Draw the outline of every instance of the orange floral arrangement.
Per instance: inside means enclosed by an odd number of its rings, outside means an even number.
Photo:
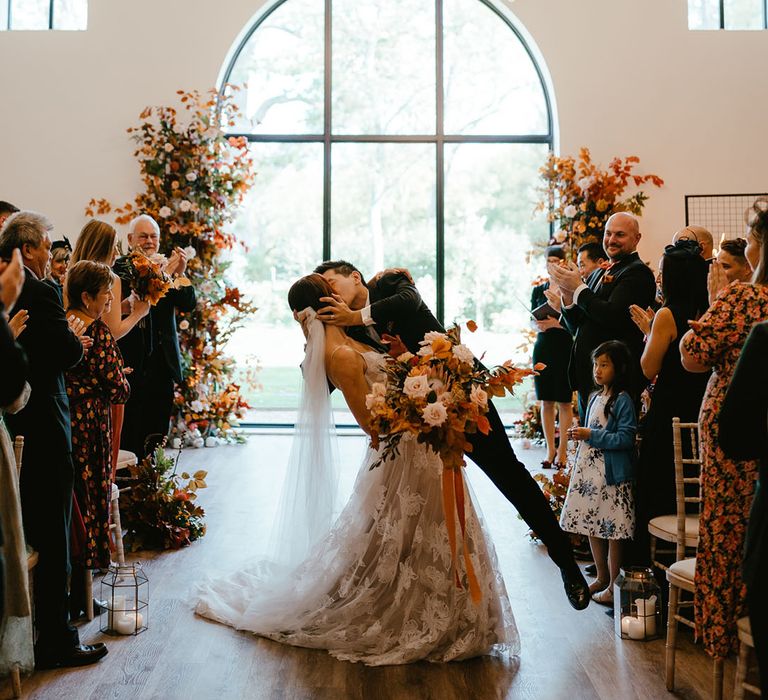
[[[633,156],[612,159],[605,171],[593,162],[588,148],[580,148],[578,159],[570,156],[560,157],[551,152],[539,173],[544,183],[541,190],[543,197],[536,207],[536,211],[546,211],[548,221],[556,227],[549,244],[565,245],[573,255],[580,245],[588,241],[602,238],[605,223],[611,214],[622,211],[640,215],[648,197],[642,190],[625,197],[625,193],[630,186],[636,188],[648,183],[655,187],[661,187],[665,182],[655,174],[635,175],[633,171],[640,159]]]
[[[131,284],[131,289],[140,300],[146,301],[153,306],[163,297],[172,286],[172,282],[169,276],[163,271],[162,266],[145,255],[139,250],[133,250],[128,257],[126,268]]]
[[[162,250],[184,249],[188,256],[186,275],[195,288],[198,304],[192,313],[179,314],[179,340],[186,370],[185,382],[176,391],[176,432],[181,435],[199,426],[211,435],[215,430],[221,437],[237,439],[230,429],[248,406],[231,380],[235,362],[223,352],[227,341],[244,318],[256,311],[256,307],[226,280],[227,262],[222,257],[238,243],[228,227],[254,178],[253,162],[247,139],[226,135],[225,128],[234,126],[237,108],[231,96],[238,87],[227,85],[223,91],[176,91],[182,107],[147,107],[139,116],[140,124],[127,130],[138,146],[134,154],[139,161],[144,189],[133,201],[115,208],[105,199],[92,199],[85,210],[88,216],[104,215],[114,211],[116,224],[126,224],[139,213],[149,214],[160,224]],[[158,278],[154,278],[153,290],[158,295],[161,286]]]
[[[383,445],[380,458],[372,469],[397,454],[400,441],[407,434],[415,435],[417,441],[427,445],[440,456],[443,464],[443,501],[450,544],[455,563],[456,539],[454,511],[458,513],[458,518],[464,538],[464,496],[462,467],[466,465],[464,453],[473,450],[466,436],[477,432],[488,434],[491,427],[486,415],[489,409],[488,402],[491,397],[512,393],[515,385],[545,366],[539,364],[533,369],[517,368],[510,361],[488,370],[476,361],[470,349],[461,343],[459,326],[455,325],[444,333],[430,332],[426,334],[417,355],[407,352],[386,357],[386,383],[373,383],[365,403],[371,414],[371,434],[380,438]],[[464,546],[465,562],[471,596],[478,601],[480,594],[467,551]],[[466,325],[472,331],[478,327],[473,321]]]

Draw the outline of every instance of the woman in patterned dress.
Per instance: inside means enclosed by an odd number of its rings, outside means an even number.
[[[744,342],[754,324],[768,319],[768,248],[765,244],[768,233],[768,201],[758,200],[751,218],[746,256],[754,272],[752,283],[731,283],[720,292],[711,307],[681,340],[681,358],[685,369],[695,372],[712,371],[703,402],[699,420],[702,458],[702,506],[696,564],[694,605],[696,627],[708,655],[722,660],[737,648],[736,621],[743,613],[745,594],[740,565],[743,554],[746,528],[755,485],[757,461],[740,462],[728,458],[721,449],[718,437],[718,419],[723,399]],[[710,287],[718,287],[724,274],[719,265],[714,263],[710,276]]]
[[[88,569],[105,568],[110,564],[109,515],[112,452],[111,439],[111,403],[125,403],[129,394],[129,386],[124,372],[121,354],[107,324],[100,319],[109,309],[113,300],[112,290],[113,274],[107,264],[89,261],[79,261],[69,269],[66,282],[69,314],[76,316],[87,325],[86,334],[93,339],[93,344],[79,364],[66,372],[67,392],[70,404],[72,436],[72,454],[75,467],[75,499],[84,523],[86,533],[82,561],[73,563]],[[83,578],[73,574],[72,580],[76,583]],[[81,601],[74,600],[75,608]]]

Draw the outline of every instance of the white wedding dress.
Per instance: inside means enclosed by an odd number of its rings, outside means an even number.
[[[322,649],[339,659],[377,665],[403,664],[422,660],[442,662],[496,653],[518,654],[520,640],[493,547],[473,504],[470,490],[465,484],[466,544],[483,597],[474,604],[468,591],[461,538],[457,520],[459,586],[452,571],[452,560],[442,502],[441,461],[435,453],[408,436],[400,442],[400,455],[371,470],[379,454],[369,448],[357,477],[351,497],[328,533],[314,545],[306,559],[291,571],[280,570],[266,561],[256,562],[228,576],[206,582],[199,587],[196,611],[205,617],[290,645]],[[381,354],[365,352],[367,382],[382,381]]]

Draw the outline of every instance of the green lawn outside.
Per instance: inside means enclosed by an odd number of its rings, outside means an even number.
[[[264,367],[259,374],[259,381],[262,389],[254,389],[243,385],[244,393],[248,401],[253,408],[263,410],[291,410],[297,408],[300,397],[300,373],[298,367]],[[494,403],[500,412],[521,413],[525,407],[523,403],[528,395],[531,401],[533,397],[533,380],[529,377],[517,388],[514,396],[494,399]],[[332,399],[334,408],[343,409],[345,406],[343,398],[339,392],[333,392]]]

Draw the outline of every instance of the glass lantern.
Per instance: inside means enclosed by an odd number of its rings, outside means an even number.
[[[639,567],[622,568],[614,584],[614,618],[616,635],[622,639],[645,641],[659,638],[662,633],[661,606],[660,588],[651,569]]]
[[[140,562],[124,564],[112,563],[101,581],[101,597],[106,603],[106,607],[102,612],[100,618],[100,631],[113,635],[136,635],[148,629],[149,593],[149,581]]]

